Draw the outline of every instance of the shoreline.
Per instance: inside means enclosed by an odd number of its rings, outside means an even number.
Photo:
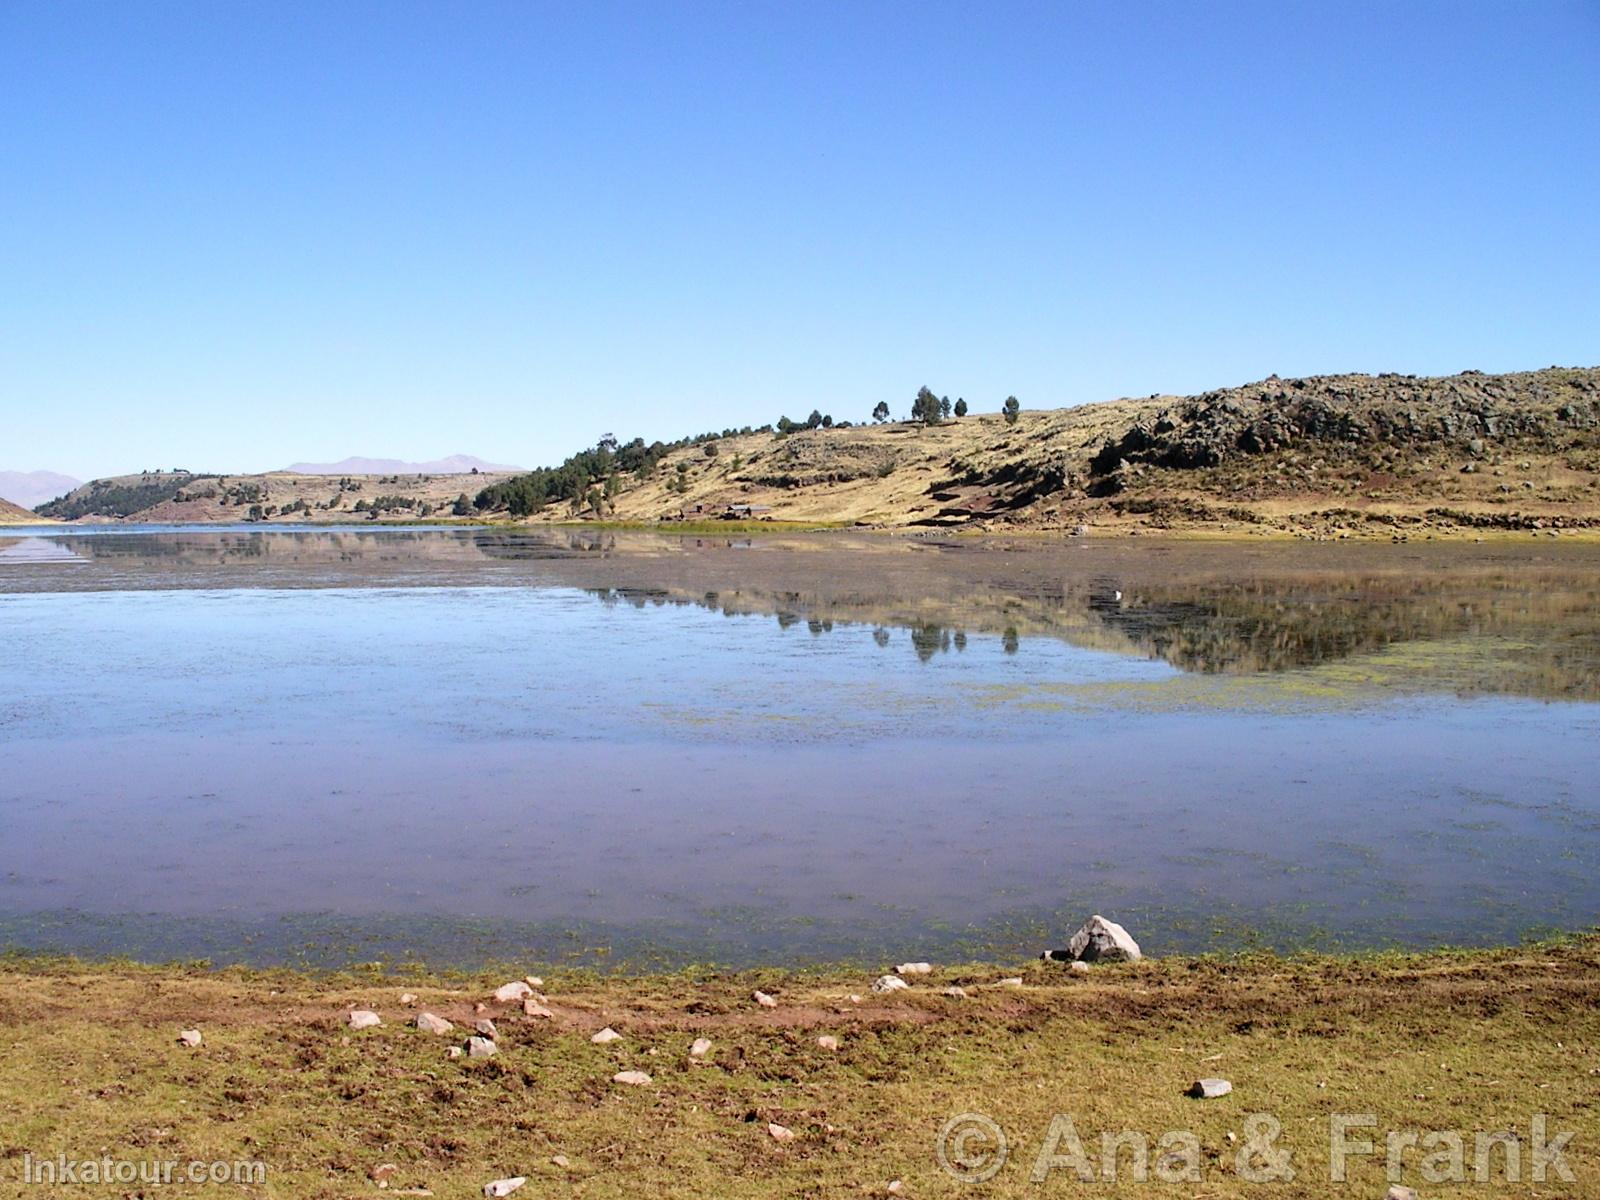
[[[1474,1132],[1513,1129],[1522,1143],[1521,1182],[1510,1181],[1498,1150],[1492,1162],[1496,1195],[1600,1196],[1600,1150],[1590,1106],[1600,1063],[1600,936],[1588,933],[1510,948],[1360,955],[1172,957],[1073,970],[1055,963],[939,965],[888,995],[871,991],[872,973],[831,968],[723,973],[701,969],[622,979],[564,970],[540,976],[528,1009],[493,992],[538,966],[441,974],[218,969],[10,956],[0,961],[0,1005],[15,1044],[0,1064],[0,1093],[12,1118],[6,1137],[7,1172],[44,1159],[252,1161],[265,1168],[261,1184],[197,1194],[338,1198],[355,1194],[476,1195],[493,1179],[527,1177],[530,1195],[639,1196],[1031,1196],[1080,1185],[1057,1161],[1047,1185],[1032,1179],[1053,1119],[1067,1115],[1099,1172],[1101,1131],[1191,1132],[1199,1146],[1191,1175],[1171,1184],[1118,1182],[1135,1195],[1250,1196],[1263,1186],[1241,1174],[1237,1156],[1254,1114],[1270,1114],[1298,1169],[1276,1196],[1384,1195],[1384,1130],[1455,1131],[1466,1139],[1465,1181],[1450,1187],[1423,1182],[1415,1145],[1401,1152],[1400,1178],[1429,1197],[1473,1194]],[[938,1157],[940,1132],[960,1114],[981,1114],[1006,1132],[1010,1154],[979,1194]],[[1375,1117],[1378,1152],[1350,1158],[1348,1184],[1333,1187],[1327,1177],[1328,1121],[1341,1112]],[[1575,1183],[1529,1181],[1530,1120],[1537,1115],[1556,1133],[1576,1131],[1564,1154]],[[493,1021],[493,1057],[474,1058],[463,1048],[478,1021]],[[1190,1084],[1204,1077],[1228,1079],[1233,1092],[1215,1101],[1188,1098]],[[412,1027],[423,1012],[454,1025],[439,1036]],[[352,1029],[352,1011],[374,1011],[381,1025]],[[199,1047],[177,1043],[184,1029],[199,1031]]]

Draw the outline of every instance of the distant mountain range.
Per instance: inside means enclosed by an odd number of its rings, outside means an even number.
[[[20,472],[16,471],[0,471],[0,498],[26,509],[31,509],[38,505],[64,495],[80,485],[81,481],[69,476],[49,471]]]
[[[443,459],[421,462],[408,462],[397,460],[353,456],[335,463],[296,463],[282,470],[291,473],[313,475],[339,475],[450,474],[470,474],[475,470],[482,473],[522,471],[520,467],[490,463],[473,456],[457,454]]]

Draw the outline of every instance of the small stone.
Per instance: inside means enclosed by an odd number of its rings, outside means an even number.
[[[774,1008],[778,1007],[778,1001],[772,996],[762,991],[758,990],[752,993],[752,998],[759,1006],[767,1008]]]
[[[1219,1098],[1228,1094],[1233,1090],[1231,1082],[1220,1078],[1202,1078],[1193,1083],[1186,1094],[1192,1098],[1201,1099]]]
[[[897,965],[895,969],[896,973],[902,976],[923,975],[931,974],[932,966],[926,962],[908,962]]]
[[[387,1188],[390,1180],[398,1171],[398,1165],[391,1163],[384,1163],[373,1168],[369,1173],[370,1178],[381,1188]]]
[[[509,1196],[520,1188],[527,1182],[526,1177],[518,1176],[494,1180],[484,1185],[483,1190],[484,1196],[492,1198]]]
[[[951,986],[943,989],[941,994],[947,997],[956,998],[965,998],[969,995],[964,987],[958,986]]]
[[[689,1047],[689,1056],[695,1058],[703,1058],[712,1048],[713,1044],[709,1039],[702,1037],[694,1040]]]
[[[491,1039],[475,1035],[467,1040],[466,1049],[468,1056],[475,1059],[482,1059],[492,1057],[498,1052],[497,1044]]]
[[[447,1034],[454,1029],[454,1025],[449,1021],[429,1012],[420,1012],[413,1021],[418,1030],[429,1033],[439,1035]]]
[[[1020,977],[1007,977],[998,980],[994,986],[1010,988],[1022,988],[1024,985],[1024,980]]]
[[[544,987],[544,982],[542,978],[534,975],[529,975],[524,977],[524,982],[531,988],[538,991]]]
[[[592,1035],[590,1039],[591,1043],[603,1045],[621,1039],[622,1035],[617,1032],[608,1026]]]
[[[353,1010],[347,1016],[346,1021],[350,1029],[357,1030],[381,1026],[382,1022],[378,1014],[369,1010]]]
[[[617,1073],[612,1078],[613,1083],[632,1086],[646,1086],[652,1084],[652,1077],[647,1073],[636,1070],[626,1070]]]
[[[785,1142],[793,1140],[796,1135],[788,1128],[776,1123],[769,1123],[767,1129],[770,1136],[776,1141]]]
[[[567,1169],[570,1164],[566,1156],[562,1155],[556,1155],[551,1158],[550,1162],[555,1166],[562,1169]]]
[[[890,1195],[901,1195],[904,1191],[904,1184],[900,1179],[894,1179],[887,1185],[886,1190]]]
[[[871,986],[871,990],[875,993],[883,994],[905,989],[909,987],[905,980],[895,975],[884,975],[877,979]]]
[[[1386,1193],[1385,1200],[1418,1200],[1418,1194],[1414,1189],[1401,1185],[1395,1184],[1390,1186]]]
[[[497,1003],[515,1003],[530,995],[533,989],[528,983],[518,980],[503,985],[495,991],[493,998]]]
[[[448,1059],[456,1059],[462,1057],[464,1052],[460,1046],[451,1046],[446,1051]]]
[[[819,1048],[829,1051],[838,1051],[840,1044],[837,1038],[831,1035],[823,1035],[818,1037],[816,1043]]]
[[[407,1005],[414,1004],[417,1000],[417,995],[410,993],[403,993],[400,998],[400,1003]]]
[[[493,1020],[488,1018],[482,1018],[474,1022],[474,1028],[477,1033],[492,1040],[497,1038],[497,1028]]]
[[[864,998],[858,994],[850,994],[847,998],[850,1003],[855,1004],[861,1004]]]
[[[537,1018],[550,1018],[554,1015],[552,1011],[531,997],[523,999],[522,1010],[525,1016]]]
[[[1079,973],[1089,973],[1092,969],[1088,962],[1080,960],[1074,960],[1070,965],[1070,970]]]
[[[182,1030],[176,1039],[179,1044],[189,1048],[199,1048],[203,1043],[202,1033],[196,1029]]]

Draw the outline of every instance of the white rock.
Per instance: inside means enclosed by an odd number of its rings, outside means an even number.
[[[404,1005],[409,1005],[415,1003],[417,999],[417,995],[410,993],[403,993],[400,998],[400,1003]]]
[[[497,1039],[497,1028],[492,1019],[482,1018],[475,1021],[474,1026],[475,1031],[482,1036],[492,1040]]]
[[[456,1059],[463,1056],[463,1051],[461,1047],[457,1046],[451,1046],[446,1051],[448,1059]]]
[[[497,1003],[515,1003],[530,995],[533,989],[526,982],[519,980],[504,984],[495,991],[493,998]]]
[[[1418,1200],[1418,1193],[1413,1189],[1399,1184],[1395,1184],[1390,1186],[1386,1194],[1385,1200]]]
[[[353,1010],[346,1016],[346,1021],[350,1029],[357,1030],[381,1026],[382,1022],[378,1014],[369,1010]]]
[[[709,1053],[714,1045],[709,1039],[702,1037],[694,1040],[690,1046],[688,1052],[691,1057],[700,1058]]]
[[[948,997],[955,998],[965,998],[969,995],[966,989],[960,986],[951,986],[943,989],[941,994]]]
[[[758,990],[752,994],[752,998],[759,1006],[767,1008],[776,1008],[779,1002],[772,996],[762,991]]]
[[[767,1129],[770,1136],[775,1140],[785,1142],[793,1140],[796,1135],[788,1128],[776,1123],[769,1123]]]
[[[838,1051],[840,1044],[837,1038],[831,1035],[823,1035],[818,1037],[816,1043],[819,1048],[830,1051]]]
[[[595,1044],[606,1044],[621,1039],[622,1035],[617,1032],[608,1026],[591,1036],[590,1041]]]
[[[469,1057],[474,1058],[486,1058],[493,1057],[497,1052],[497,1045],[492,1039],[474,1035],[467,1040],[466,1050]]]
[[[527,1182],[526,1177],[519,1176],[495,1180],[483,1185],[483,1196],[492,1198],[509,1196],[520,1188]]]
[[[647,1073],[636,1070],[626,1070],[617,1073],[612,1078],[613,1083],[632,1086],[646,1086],[652,1084],[652,1077]]]
[[[1076,973],[1089,973],[1092,969],[1088,962],[1080,960],[1075,960],[1070,963],[1070,969]]]
[[[1217,1098],[1232,1093],[1232,1084],[1227,1080],[1213,1077],[1196,1080],[1189,1089],[1187,1094],[1193,1098],[1202,1099]]]
[[[1090,962],[1099,960],[1114,961],[1131,961],[1140,959],[1143,955],[1137,943],[1122,926],[1097,914],[1091,917],[1070,939],[1067,948],[1072,959]]]
[[[932,966],[926,962],[906,962],[898,965],[895,969],[896,973],[902,976],[923,975],[931,974]]]
[[[199,1048],[203,1043],[203,1038],[201,1032],[195,1028],[181,1031],[177,1038],[179,1044],[189,1048]]]
[[[1020,977],[1007,977],[998,980],[994,986],[1010,988],[1022,988],[1024,985],[1024,980]]]
[[[899,1195],[903,1193],[904,1189],[904,1184],[900,1179],[894,1179],[887,1185],[886,1190],[890,1195]]]
[[[525,1016],[540,1018],[550,1018],[554,1015],[552,1011],[530,996],[522,1001],[522,1010]]]
[[[884,975],[877,979],[871,986],[871,990],[875,993],[883,994],[905,989],[909,987],[904,979],[894,975]]]
[[[438,1035],[442,1035],[450,1032],[455,1028],[451,1022],[430,1012],[420,1012],[414,1020],[415,1027],[419,1030]]]
[[[544,982],[542,978],[532,975],[524,976],[524,981],[531,989],[538,990],[544,988]]]
[[[557,1154],[550,1159],[551,1163],[559,1168],[564,1169],[568,1168],[570,1164],[566,1156]]]

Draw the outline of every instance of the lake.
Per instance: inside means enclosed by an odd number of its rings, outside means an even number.
[[[482,529],[54,528],[0,532],[0,940],[19,948],[305,965],[415,959],[438,965],[505,959],[612,967],[1014,957],[1056,946],[1092,911],[1125,923],[1149,951],[1494,943],[1595,924],[1600,913],[1600,546],[1538,538],[1478,545],[1229,543],[853,536],[687,537]]]

